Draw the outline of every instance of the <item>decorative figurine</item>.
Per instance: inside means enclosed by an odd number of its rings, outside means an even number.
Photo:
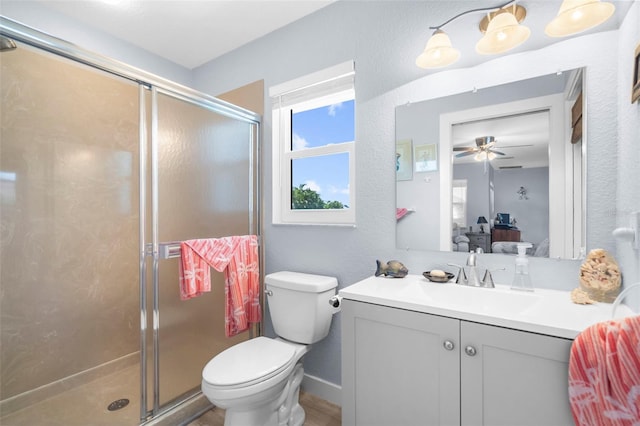
[[[598,302],[613,303],[620,291],[621,287],[621,273],[617,262],[605,249],[595,249],[590,251],[580,269],[580,288],[587,293],[590,299]]]
[[[408,269],[400,262],[396,260],[392,260],[386,263],[376,260],[377,266],[375,276],[385,275],[386,277],[401,278],[405,277],[408,273]]]

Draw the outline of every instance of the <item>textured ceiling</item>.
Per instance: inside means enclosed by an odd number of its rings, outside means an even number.
[[[318,10],[338,0],[81,0],[1,0],[5,4],[13,1],[36,3],[79,21],[180,65],[188,69],[192,69]],[[494,8],[504,2],[492,0],[416,0],[415,3],[424,5],[423,29],[419,40],[413,37],[405,43],[412,46],[417,40],[423,49],[429,27],[441,24],[458,13],[477,8]],[[544,35],[544,27],[557,13],[562,0],[522,0],[517,2],[526,8],[527,15],[523,23],[531,29],[532,34],[526,45],[514,49],[513,53],[525,50],[538,49],[557,40]],[[444,27],[454,43],[462,52],[462,59],[457,66],[471,66],[485,59],[474,53],[474,47],[479,36],[478,25],[480,13],[476,12],[455,20]],[[617,29],[634,0],[606,0],[616,4],[616,12],[613,17],[593,31],[603,31]],[[410,0],[385,0],[400,3]],[[383,0],[357,0],[363,2]],[[415,73],[417,68],[411,65]]]
[[[197,67],[213,59],[322,8],[335,0],[300,0],[296,1],[254,0],[85,0],[22,0],[33,1],[105,32],[189,69]]]

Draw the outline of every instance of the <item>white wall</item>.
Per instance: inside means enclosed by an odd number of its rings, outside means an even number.
[[[618,226],[629,227],[630,213],[640,211],[640,101],[633,104],[629,103],[632,83],[634,49],[640,44],[640,2],[635,2],[620,29],[618,64],[619,93],[618,100],[618,128],[617,173],[619,185],[617,189],[616,217]],[[623,279],[625,286],[640,282],[640,251],[631,249],[630,243],[619,243],[617,247],[618,259],[623,272]],[[635,298],[635,305],[640,311],[640,288],[630,295]]]
[[[617,93],[616,66],[618,55],[616,48],[618,34],[614,31],[564,41],[545,49],[500,57],[473,68],[425,74],[421,79],[405,71],[406,63],[411,65],[417,52],[407,50],[408,32],[423,33],[415,28],[427,22],[422,2],[338,2],[196,70],[194,80],[199,90],[220,93],[254,80],[263,79],[268,87],[350,59],[355,59],[356,71],[357,214],[357,228],[326,228],[271,225],[271,136],[270,115],[265,116],[263,148],[265,208],[266,273],[286,269],[338,276],[341,288],[371,275],[375,269],[375,260],[399,259],[415,274],[435,267],[446,268],[446,262],[462,262],[465,254],[395,250],[395,107],[409,101],[414,102],[551,73],[558,70],[587,66],[589,150],[589,214],[587,218],[591,248],[595,244],[616,253],[611,236],[616,202],[616,143],[618,130],[616,116]],[[307,356],[305,366],[307,372],[333,383],[340,383],[340,318],[336,316],[328,338],[317,344]],[[531,268],[535,286],[577,287],[579,262],[532,259]],[[480,262],[492,267],[508,266],[505,272],[496,274],[496,281],[509,282],[514,269],[508,256],[481,257]],[[638,172],[634,169],[631,173],[638,179]]]

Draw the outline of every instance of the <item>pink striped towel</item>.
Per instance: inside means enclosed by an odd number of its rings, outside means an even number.
[[[399,220],[405,216],[408,212],[408,209],[406,208],[397,208],[396,211],[396,219]]]
[[[225,313],[225,332],[227,336],[232,336],[249,328],[249,324],[260,322],[261,314],[259,299],[259,274],[258,239],[256,235],[226,237],[215,239],[206,239],[188,240],[181,243],[181,259],[179,268],[180,288],[181,299],[186,300],[200,295],[211,290],[210,273],[210,266],[220,272],[224,271],[226,304]]]
[[[572,345],[569,366],[569,395],[573,417],[576,425],[613,426],[640,426],[640,315],[600,323],[590,326],[579,334]]]

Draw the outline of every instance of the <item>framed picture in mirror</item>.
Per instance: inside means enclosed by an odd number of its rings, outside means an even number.
[[[632,91],[631,102],[634,103],[640,99],[640,44],[635,48],[634,59],[632,86]]]
[[[415,172],[427,172],[438,171],[437,144],[425,144],[416,146],[414,155],[415,161]]]

